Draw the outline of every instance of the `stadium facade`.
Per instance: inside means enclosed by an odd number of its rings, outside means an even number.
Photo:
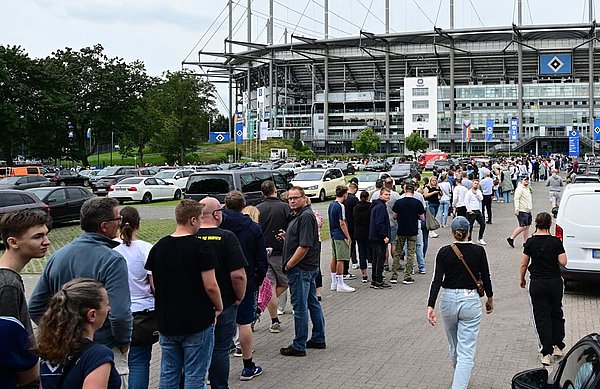
[[[222,53],[200,52],[198,64],[213,81],[229,82],[231,93],[231,110],[245,119],[245,135],[262,126],[263,135],[293,138],[298,135],[319,154],[340,154],[353,152],[352,142],[362,130],[371,126],[381,137],[380,153],[404,153],[404,138],[416,130],[429,141],[430,147],[452,152],[516,151],[540,153],[567,153],[574,146],[571,134],[577,136],[576,142],[581,153],[594,151],[600,144],[594,141],[594,117],[600,110],[600,68],[595,20],[589,23],[556,25],[515,25],[489,28],[435,29],[429,31],[377,34],[361,31],[359,36],[319,40],[293,35],[286,44],[264,44],[228,41],[229,49]],[[201,61],[209,56],[221,58],[219,62]],[[234,53],[232,45],[242,49]],[[235,126],[231,123],[232,139]]]

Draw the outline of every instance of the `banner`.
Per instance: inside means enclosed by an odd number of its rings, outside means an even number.
[[[465,142],[470,142],[471,138],[471,121],[466,119],[462,121],[462,141]]]
[[[593,137],[594,141],[600,141],[600,118],[594,118],[593,123],[593,130],[594,132]]]
[[[574,129],[571,129],[568,134],[569,144],[569,156],[579,157],[579,131]]]
[[[242,143],[243,141],[244,127],[244,122],[242,113],[236,112],[234,116],[234,124],[235,142],[238,143]]]
[[[229,132],[210,132],[209,135],[209,142],[216,143],[221,143],[230,142],[230,136]]]
[[[493,140],[493,133],[494,125],[494,121],[493,119],[489,119],[487,120],[486,121],[486,142],[489,142]]]
[[[509,141],[512,142],[518,142],[519,124],[519,123],[518,119],[511,119],[510,123],[509,134]]]

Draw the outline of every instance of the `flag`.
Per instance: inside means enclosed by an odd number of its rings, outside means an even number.
[[[519,123],[518,119],[511,119],[510,123],[509,134],[509,141],[512,142],[517,142],[518,140],[518,135]]]
[[[221,143],[230,142],[230,136],[229,132],[210,132],[209,135],[209,142],[214,143]]]
[[[569,131],[568,135],[569,143],[569,156],[579,157],[579,131],[571,128]]]
[[[465,142],[470,142],[471,140],[471,121],[467,119],[464,119],[462,123],[462,141]]]
[[[244,129],[244,119],[243,115],[238,112],[236,112],[234,116],[234,122],[235,142],[238,143],[242,143],[243,141]]]
[[[593,129],[594,133],[593,137],[594,141],[600,141],[600,118],[594,118],[593,123]]]
[[[494,121],[493,119],[490,119],[486,120],[486,142],[488,142],[492,141],[493,137]]]

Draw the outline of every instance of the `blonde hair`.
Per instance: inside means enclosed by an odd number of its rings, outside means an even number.
[[[259,209],[254,206],[250,205],[248,205],[242,209],[241,213],[249,216],[253,221],[258,223],[259,219],[260,213]]]

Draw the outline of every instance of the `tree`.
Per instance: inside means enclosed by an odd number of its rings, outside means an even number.
[[[211,131],[214,132],[229,132],[229,122],[228,118],[221,114],[218,114],[213,120],[211,127]]]
[[[377,151],[381,142],[380,136],[375,133],[372,128],[367,128],[359,134],[357,139],[353,141],[353,145],[356,151],[361,154],[365,157],[372,153]]]
[[[298,129],[296,132],[295,130],[294,138],[292,146],[294,150],[301,151],[302,151],[304,147],[304,143],[300,138],[300,132]]]
[[[421,137],[417,131],[415,131],[411,134],[405,138],[405,144],[406,148],[414,153],[415,157],[418,151],[426,150],[429,145],[427,140]]]

